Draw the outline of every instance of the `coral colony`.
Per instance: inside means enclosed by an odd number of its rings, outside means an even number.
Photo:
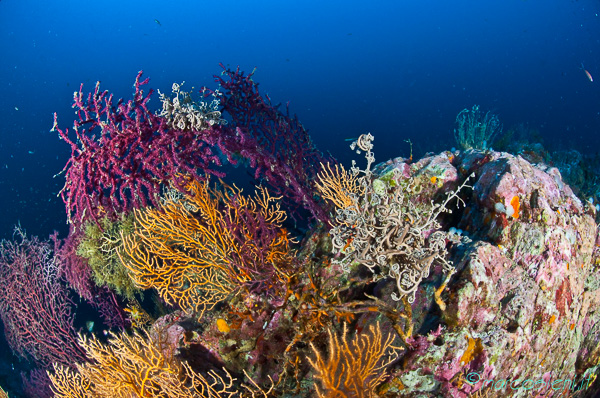
[[[579,188],[593,197],[582,202],[557,170],[529,151],[496,152],[490,146],[503,132],[497,116],[474,108],[459,112],[455,136],[462,150],[447,151],[412,162],[412,156],[375,164],[373,135],[363,133],[350,147],[367,165],[346,167],[318,151],[299,120],[260,93],[253,74],[224,68],[215,89],[204,88],[198,93],[184,91],[184,84],[173,84],[171,95],[158,92],[159,110],[148,108],[153,94],[139,72],[132,100],[116,100],[98,85],[86,95],[82,86],[73,98],[77,116],[72,129],[61,128],[56,114],[54,128],[71,149],[71,156],[62,172],[66,182],[61,192],[71,230],[65,239],[38,240],[17,227],[13,240],[0,242],[0,315],[11,352],[31,365],[23,377],[23,392],[30,397],[430,397],[595,396],[600,358],[600,245],[595,190]],[[226,164],[249,167],[257,184],[253,193],[226,182]],[[83,328],[76,304],[80,299],[92,305],[99,328],[90,321]],[[297,221],[310,225],[306,233],[294,227]]]

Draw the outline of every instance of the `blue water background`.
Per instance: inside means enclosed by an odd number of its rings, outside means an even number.
[[[203,86],[215,87],[212,75],[220,73],[219,62],[248,71],[257,66],[255,79],[274,101],[290,101],[290,106],[310,132],[317,147],[348,163],[353,156],[344,140],[370,131],[375,137],[376,161],[409,155],[408,138],[413,142],[415,156],[456,146],[452,130],[457,113],[476,104],[499,115],[505,129],[521,122],[539,130],[547,148],[574,148],[585,153],[596,154],[600,141],[600,1],[501,0],[447,1],[216,1],[58,1],[0,0],[0,238],[11,237],[13,224],[20,222],[27,232],[45,237],[55,229],[64,237],[67,231],[64,206],[57,194],[64,182],[63,176],[53,177],[64,167],[71,150],[51,129],[53,111],[58,113],[60,127],[70,127],[73,121],[72,94],[84,82],[84,91],[93,90],[96,81],[119,97],[129,98],[136,73],[143,69],[152,87],[168,93],[173,82],[186,82],[184,89]],[[590,82],[581,68],[581,63],[598,81]]]

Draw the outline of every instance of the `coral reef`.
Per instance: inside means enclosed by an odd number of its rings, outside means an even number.
[[[461,112],[459,126],[477,139],[463,142],[469,150],[429,154],[420,159],[397,158],[376,165],[372,134],[361,135],[350,147],[367,158],[366,168],[345,167],[317,151],[301,123],[260,94],[253,75],[226,68],[214,90],[203,88],[198,99],[174,85],[172,99],[160,94],[162,109],[151,112],[139,73],[133,100],[113,102],[112,95],[97,88],[85,98],[81,89],[74,97],[79,119],[73,124],[77,139],[55,126],[73,152],[65,168],[64,199],[71,228],[67,239],[44,242],[17,232],[14,240],[0,243],[0,286],[8,293],[0,297],[0,313],[12,351],[40,368],[24,378],[28,395],[62,397],[456,397],[595,396],[600,390],[596,377],[600,366],[600,239],[595,198],[579,199],[560,174],[570,159],[556,160],[561,169],[526,151],[516,155],[488,149],[499,124],[493,115],[480,113],[478,107]],[[219,166],[225,162],[252,168],[258,184],[253,196],[214,177],[224,175]],[[104,327],[75,330],[73,319],[81,314],[69,294],[67,284],[103,318]],[[294,228],[303,208],[311,216],[302,229]],[[569,178],[582,178],[575,167]]]
[[[142,71],[136,76],[134,98],[126,102],[122,98],[113,105],[113,96],[96,84],[94,91],[84,97],[82,85],[74,95],[74,106],[77,110],[78,119],[74,123],[75,140],[71,139],[69,129],[59,129],[56,113],[53,128],[71,148],[71,157],[63,169],[66,181],[60,194],[66,206],[68,221],[77,227],[87,220],[97,221],[105,215],[112,219],[135,208],[158,204],[161,189],[172,185],[182,191],[186,180],[179,181],[178,176],[185,174],[201,180],[210,175],[225,176],[224,172],[216,168],[226,159],[234,165],[241,158],[247,160],[255,172],[255,177],[274,187],[277,194],[285,193],[287,198],[310,211],[313,217],[327,222],[328,216],[323,204],[313,198],[312,179],[316,176],[318,163],[327,160],[313,145],[306,131],[297,118],[281,112],[258,92],[258,86],[249,75],[223,68],[227,81],[220,76],[215,78],[224,92],[202,89],[205,96],[215,96],[210,104],[195,102],[189,94],[180,92],[179,85],[174,86],[175,97],[171,100],[161,95],[163,109],[155,114],[147,108],[154,90],[142,91],[149,79],[141,80]],[[232,120],[228,124],[221,117],[222,112]],[[216,110],[220,103],[223,112]]]

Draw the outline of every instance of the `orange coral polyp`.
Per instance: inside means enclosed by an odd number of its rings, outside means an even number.
[[[518,219],[520,214],[520,205],[519,198],[518,196],[514,196],[511,200],[510,203],[514,210],[512,216],[514,219]]]

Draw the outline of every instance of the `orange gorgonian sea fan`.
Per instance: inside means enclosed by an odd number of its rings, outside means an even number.
[[[398,358],[397,352],[402,348],[393,345],[394,341],[394,334],[390,333],[384,336],[381,331],[379,323],[369,326],[368,332],[357,335],[349,342],[347,326],[345,322],[341,339],[329,329],[328,357],[324,358],[323,354],[319,352],[312,343],[310,344],[315,357],[307,359],[315,371],[315,378],[321,383],[321,388],[316,387],[317,397],[322,398],[373,398],[377,396],[375,389],[387,378],[386,367]]]
[[[335,164],[335,171],[333,171],[329,162],[326,166],[321,163],[321,170],[317,175],[318,182],[315,183],[323,198],[332,201],[338,209],[345,209],[352,206],[356,206],[359,199],[365,192],[365,188],[362,184],[362,180],[358,176],[358,174],[346,171],[342,165]]]
[[[186,186],[187,195],[166,197],[159,209],[148,208],[134,211],[139,226],[134,233],[124,237],[124,250],[131,260],[124,260],[126,256],[121,256],[135,283],[142,288],[156,288],[164,300],[185,310],[192,310],[200,314],[240,290],[277,292],[286,280],[285,268],[295,263],[287,231],[280,226],[286,216],[277,203],[277,198],[271,197],[264,188],[259,188],[254,198],[248,198],[242,195],[240,189],[227,187],[222,191],[210,188],[208,181],[190,180]]]
[[[152,397],[157,398],[219,398],[266,397],[267,393],[251,381],[252,385],[242,384],[239,390],[234,384],[235,379],[224,369],[224,377],[214,371],[203,374],[197,373],[185,362],[166,357],[151,338],[136,333],[131,336],[126,334],[112,335],[107,345],[94,338],[79,337],[80,344],[84,347],[92,363],[77,364],[75,370],[55,363],[54,372],[48,372],[56,398]]]

